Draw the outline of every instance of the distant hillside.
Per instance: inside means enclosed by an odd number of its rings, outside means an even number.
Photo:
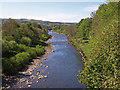
[[[59,22],[55,22],[45,21],[32,19],[14,19],[17,21],[21,23],[33,22],[37,22],[38,24],[45,25],[51,25],[49,26],[54,25],[67,25],[76,24],[74,23],[69,23]],[[2,22],[8,21],[8,19],[2,19]]]
[[[69,23],[59,22],[55,22],[45,21],[32,19],[25,19],[21,18],[23,19],[15,19],[16,21],[22,23],[20,24],[24,24],[30,22],[37,22],[35,23],[39,24],[44,28],[49,29],[47,30],[59,29],[60,26],[68,26],[73,24],[77,24],[75,23]],[[2,22],[8,22],[9,19],[2,19]]]

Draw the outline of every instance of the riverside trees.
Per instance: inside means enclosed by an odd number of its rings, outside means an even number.
[[[84,61],[85,67],[83,71],[80,71],[80,74],[76,76],[78,78],[80,83],[87,84],[85,85],[89,88],[120,88],[120,33],[119,26],[120,28],[119,21],[119,15],[120,7],[119,9],[120,3],[120,2],[109,2],[108,4],[104,4],[100,6],[98,10],[95,12],[94,13],[91,18],[82,19],[76,26],[77,29],[73,29],[75,30],[69,28],[70,26],[60,30],[57,32],[61,32],[67,34],[70,40],[75,47],[79,50],[82,48],[82,49],[87,57],[87,61]]]
[[[45,51],[44,46],[48,44],[45,44],[44,41],[45,41],[51,37],[48,33],[46,29],[45,31],[44,28],[41,28],[40,25],[33,23],[29,22],[25,24],[22,24],[12,19],[10,19],[6,22],[3,22],[2,29],[2,53],[3,73],[8,75],[17,73],[17,72],[23,68],[34,58],[43,54],[44,54]]]

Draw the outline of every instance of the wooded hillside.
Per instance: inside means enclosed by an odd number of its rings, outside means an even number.
[[[120,2],[108,2],[110,3],[101,5],[97,11],[93,13],[91,18],[82,19],[79,23],[75,25],[70,28],[72,26],[61,28],[61,30],[56,30],[55,32],[65,33],[69,38],[72,44],[79,50],[81,50],[81,48],[87,57],[87,61],[84,61],[84,63],[85,67],[83,71],[80,71],[80,74],[76,76],[79,79],[80,83],[86,84],[88,88],[120,88],[120,27],[119,21],[120,19],[119,15],[120,11]]]

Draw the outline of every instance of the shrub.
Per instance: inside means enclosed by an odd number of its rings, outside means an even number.
[[[13,62],[8,58],[2,58],[2,67],[3,73],[9,75],[15,73],[16,73],[17,70],[18,69],[13,66]],[[15,62],[15,61],[14,60],[14,62]]]
[[[14,41],[10,41],[2,40],[2,51],[3,57],[6,57],[15,56],[13,55],[17,54],[18,48],[17,43]]]
[[[22,43],[20,44],[25,44],[26,46],[30,46],[31,44],[31,39],[28,37],[22,37],[20,42]]]
[[[43,55],[45,51],[44,47],[37,45],[36,48],[36,52],[38,56],[39,56]]]
[[[36,49],[34,48],[29,48],[31,49],[27,49],[26,52],[28,52],[30,55],[31,59],[38,57],[37,56]]]
[[[45,46],[47,45],[44,41],[51,37],[48,33],[48,30],[43,29],[43,28],[41,29],[42,26],[38,25],[37,23],[33,23],[33,24],[30,22],[23,24],[17,22],[17,21],[10,19],[8,20],[3,20],[2,31],[2,54],[3,68],[3,72],[8,75],[16,73],[24,67],[25,67],[26,64],[28,64],[28,62],[34,58],[36,58],[39,54],[39,56],[43,54],[44,54],[44,47],[39,46],[40,45]],[[43,39],[42,41],[38,41],[41,39]],[[37,44],[38,46],[36,46]]]
[[[23,53],[18,53],[18,54],[10,58],[3,58],[2,60],[3,68],[3,72],[7,74],[15,74],[16,73],[24,67],[25,67],[26,64],[28,64],[30,59],[31,59],[29,53],[25,52],[21,52]]]

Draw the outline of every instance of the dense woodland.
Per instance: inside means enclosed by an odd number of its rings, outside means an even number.
[[[120,31],[119,29],[120,25],[119,23],[120,17],[117,16],[119,16],[120,8],[120,2],[108,2],[110,3],[101,5],[97,11],[91,13],[91,18],[86,18],[81,20],[78,24],[74,24],[70,26],[66,26],[60,27],[61,28],[54,31],[55,32],[62,33],[66,34],[73,45],[79,50],[81,50],[81,48],[87,57],[87,60],[85,61],[84,62],[85,67],[83,71],[79,71],[80,74],[76,76],[79,80],[79,82],[84,84],[89,88],[120,88]]]
[[[28,22],[24,24],[20,23],[15,20],[11,19],[7,20],[9,21],[3,22],[2,29],[2,60],[3,72],[5,75],[9,75],[17,73],[18,71],[23,69],[32,59],[37,57],[38,56],[43,55],[45,51],[44,47],[47,45],[45,42],[47,40],[51,37],[48,33],[48,30],[43,28],[38,23],[32,22],[34,23]]]

